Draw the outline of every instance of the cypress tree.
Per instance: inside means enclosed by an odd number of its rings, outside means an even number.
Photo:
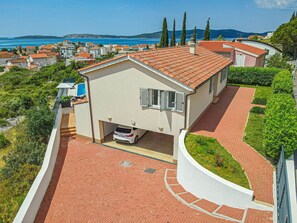
[[[196,27],[195,25],[193,32],[193,36],[192,37],[194,42],[196,43],[197,37],[196,31]]]
[[[175,20],[174,18],[173,27],[171,38],[170,45],[172,47],[176,45],[175,29]]]
[[[181,41],[181,45],[185,45],[186,39],[186,12],[184,12],[183,24],[182,29]]]
[[[210,40],[210,18],[208,18],[206,27],[204,33],[204,39],[202,40]]]
[[[291,17],[290,21],[294,20],[296,17],[296,12],[293,12],[292,16]]]
[[[163,21],[162,33],[160,41],[160,47],[168,47],[168,32],[167,23],[166,16]]]

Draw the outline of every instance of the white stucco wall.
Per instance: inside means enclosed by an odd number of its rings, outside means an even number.
[[[216,175],[203,167],[193,159],[189,153],[188,153],[184,143],[185,137],[187,133],[185,130],[180,134],[179,143],[178,163],[177,170],[177,179],[179,183],[183,186],[185,190],[200,198],[208,200],[218,204],[224,204],[232,207],[241,208],[251,207],[256,208],[260,208],[252,202],[253,196],[253,191],[247,189],[237,185],[222,178]]]
[[[290,158],[286,160],[286,165],[288,176],[288,186],[289,190],[291,211],[292,215],[291,218],[293,223],[297,223],[297,204],[296,185],[296,181],[295,170],[294,161],[293,157]]]
[[[208,80],[207,82],[203,84],[200,88],[196,89],[196,93],[189,96],[188,99],[188,113],[187,128],[190,128],[197,119],[213,101],[213,90],[210,94],[209,91],[210,81]]]
[[[80,104],[74,105],[74,109],[76,125],[76,133],[79,135],[87,137],[92,138],[92,130],[90,118],[89,103],[84,103]]]
[[[104,137],[100,135],[99,126],[99,120],[123,125],[132,126],[132,122],[135,122],[135,127],[165,134],[173,135],[177,138],[180,132],[180,130],[184,128],[184,112],[166,111],[161,111],[158,109],[140,107],[140,88],[165,90],[188,93],[185,89],[131,61],[125,61],[87,74],[90,80],[90,85],[93,114],[93,118],[95,135],[95,139],[99,140]],[[177,158],[177,140],[176,138],[174,145],[174,157]]]
[[[218,88],[217,93],[220,94],[222,90],[226,87],[227,83],[227,81],[228,73],[225,79],[221,82],[220,83],[221,75],[222,74],[220,71],[219,75],[218,84]]]

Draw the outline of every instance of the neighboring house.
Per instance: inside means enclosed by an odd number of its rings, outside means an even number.
[[[7,69],[12,68],[10,67],[16,66],[22,68],[28,68],[28,63],[26,59],[27,58],[21,57],[17,58],[14,58],[7,61],[6,66]]]
[[[62,57],[66,59],[72,58],[74,55],[75,49],[75,45],[71,43],[69,43],[60,47],[60,53],[61,57]]]
[[[28,54],[32,54],[36,53],[36,51],[37,47],[33,46],[26,46],[26,53]]]
[[[94,58],[99,58],[101,55],[101,47],[98,47],[100,46],[93,44],[95,45],[90,46],[89,48],[89,52],[93,57]]]
[[[46,56],[47,54],[48,60],[48,65],[51,65],[57,63],[58,60],[60,56],[59,53],[53,52],[49,52],[45,51],[43,52]]]
[[[90,53],[79,53],[78,55],[77,53],[73,59],[74,61],[79,62],[84,62],[90,64],[96,63],[95,62],[96,60],[94,59]]]
[[[264,67],[265,61],[265,56],[267,55],[267,51],[259,48],[238,42],[222,41],[200,41],[199,44],[203,47],[204,47],[225,57],[228,58],[232,59],[233,63],[234,66],[241,67]]]
[[[53,44],[48,44],[50,45],[43,45],[39,47],[39,50],[47,51],[52,52],[50,51],[55,51],[57,48],[57,46]]]
[[[188,129],[196,123],[199,118],[213,102],[217,101],[220,94],[227,84],[228,68],[233,62],[202,47],[193,45],[189,46],[175,47],[132,53],[98,63],[79,70],[80,74],[85,77],[85,83],[88,94],[84,103],[78,103],[74,106],[76,122],[76,130],[78,135],[90,138],[97,142],[103,143],[107,135],[113,132],[118,125],[124,125],[143,129],[157,133],[173,136],[172,148],[173,160],[177,160],[179,134],[182,129]]]
[[[16,55],[13,54],[13,53],[5,51],[1,52],[0,53],[0,66],[6,66],[7,61],[12,59],[12,58],[16,56]]]
[[[27,59],[29,68],[32,67],[36,68],[37,65],[38,69],[39,68],[53,64],[53,60],[49,58],[46,54],[42,53],[43,54],[29,54]],[[36,66],[32,66],[33,65],[34,65]]]
[[[269,53],[266,56],[266,58],[270,58],[272,56],[276,54],[282,54],[282,51],[276,47],[268,43],[263,42],[255,40],[243,39],[237,39],[237,41],[250,46],[258,48],[264,50],[265,50]]]

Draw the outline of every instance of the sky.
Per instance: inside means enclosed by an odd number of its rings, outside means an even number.
[[[67,34],[80,33],[124,35],[132,35],[153,32],[161,30],[163,18],[167,18],[169,30],[173,29],[172,28],[173,19],[176,18],[176,30],[181,29],[184,10],[187,12],[187,29],[191,29],[195,26],[200,29],[204,29],[206,24],[207,18],[211,17],[211,29],[235,29],[248,32],[258,32],[273,31],[280,25],[289,20],[294,10],[297,10],[297,0],[103,0],[8,0],[0,0],[0,6],[1,10],[0,17],[0,37],[12,37],[26,35],[49,35],[62,36]]]

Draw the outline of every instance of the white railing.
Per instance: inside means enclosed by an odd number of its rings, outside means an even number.
[[[62,117],[62,110],[61,105],[56,114],[56,118],[54,126],[52,130],[50,138],[48,143],[47,148],[42,166],[29,191],[18,212],[13,222],[16,223],[30,223],[34,222],[35,218],[40,206],[46,192],[52,176],[55,165],[60,143],[60,128]]]
[[[242,187],[226,180],[218,176],[210,171],[206,169],[196,162],[188,152],[186,148],[184,143],[187,131],[183,130],[180,135],[179,140],[178,162],[177,171],[177,179],[180,184],[184,187],[184,189],[199,198],[203,198],[207,200],[211,201],[220,205],[224,204],[232,207],[239,208],[245,208],[249,207],[258,208],[252,203],[253,197],[253,191]]]

